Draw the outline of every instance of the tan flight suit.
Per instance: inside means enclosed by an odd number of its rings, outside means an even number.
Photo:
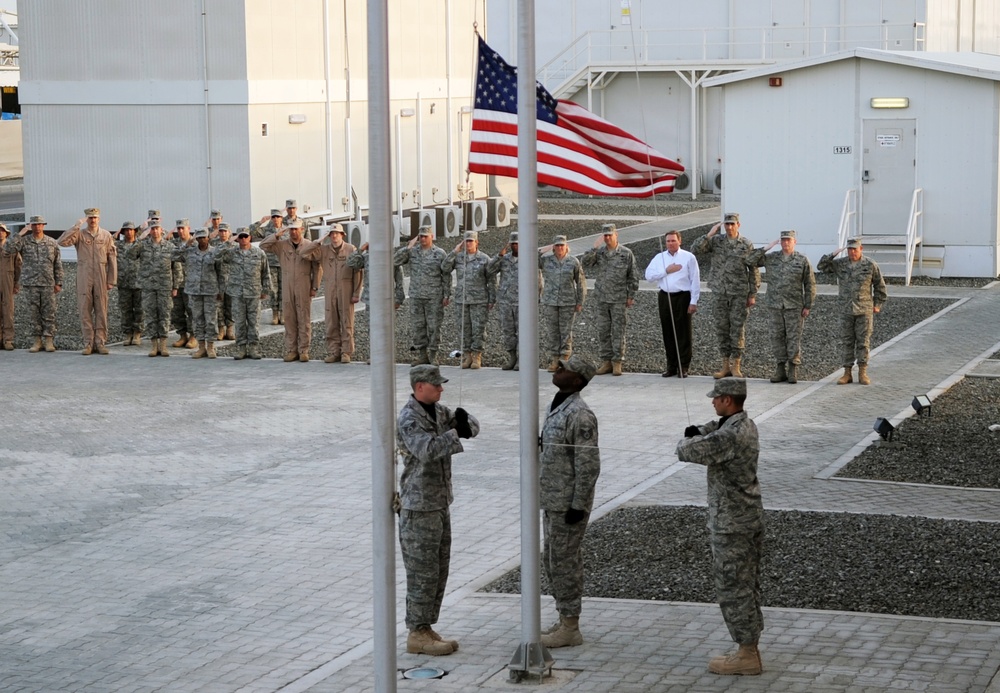
[[[92,232],[86,227],[78,229],[68,228],[57,241],[61,247],[75,246],[77,251],[77,292],[84,347],[90,345],[96,347],[106,345],[108,328],[108,286],[117,284],[117,249],[112,235],[100,226],[96,232]]]
[[[355,246],[345,242],[339,249],[334,249],[327,236],[322,242],[304,241],[297,250],[301,256],[320,262],[323,274],[325,301],[325,339],[328,356],[353,355],[355,347],[354,340],[354,322],[355,304],[359,301],[363,283],[363,270],[356,270],[347,265],[348,257],[355,251]]]
[[[4,342],[14,342],[14,289],[19,286],[22,261],[22,257],[18,254],[8,256],[0,255],[0,347]]]
[[[318,286],[322,276],[321,264],[300,256],[289,238],[286,231],[280,239],[273,233],[260,242],[260,249],[278,255],[282,274],[282,312],[285,330],[285,354],[308,354],[311,340],[311,291]]]

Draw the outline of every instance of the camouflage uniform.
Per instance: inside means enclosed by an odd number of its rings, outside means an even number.
[[[117,287],[122,331],[126,336],[143,331],[143,316],[142,295],[138,273],[138,264],[129,257],[129,250],[138,244],[137,239],[130,244],[123,238],[119,238],[116,242],[118,265],[118,282]]]
[[[226,332],[226,328],[233,328],[235,324],[235,318],[234,307],[232,297],[227,290],[229,269],[228,265],[222,264],[222,284],[221,288],[223,296],[222,300],[218,302],[217,311],[217,329],[220,334]],[[233,249],[238,248],[238,243],[231,238],[228,242],[215,239],[211,246],[220,249]]]
[[[597,301],[597,325],[601,360],[622,362],[625,350],[625,336],[627,324],[626,303],[635,299],[639,284],[639,274],[637,270],[634,255],[630,249],[620,244],[614,250],[610,250],[606,245],[586,252],[581,259],[583,267],[589,272],[591,267],[596,267],[599,271],[596,277],[595,290]]]
[[[492,258],[487,268],[488,273],[495,276],[499,274],[499,287],[497,291],[497,300],[503,348],[508,352],[516,352],[518,348],[518,311],[519,301],[518,258],[511,251],[501,255],[499,254]]]
[[[584,580],[582,545],[594,500],[596,483],[600,472],[600,454],[598,444],[598,425],[596,417],[579,393],[556,394],[542,428],[539,461],[540,487],[540,507],[544,511],[543,520],[544,543],[542,565],[559,613],[563,617],[578,618],[581,611]],[[586,512],[585,518],[574,524],[565,522],[565,512],[571,508]]]
[[[753,251],[746,259],[747,265],[765,268],[767,287],[764,303],[770,315],[772,352],[776,362],[781,363],[789,362],[796,365],[800,364],[801,337],[804,323],[803,309],[812,309],[816,294],[816,286],[814,273],[807,257],[794,250],[789,256],[782,252],[768,253],[763,247]]]
[[[201,251],[196,244],[176,248],[172,259],[185,265],[185,292],[190,303],[195,325],[193,331],[198,342],[214,342],[216,337],[217,297],[222,290],[223,278],[217,249],[213,248]]]
[[[547,253],[538,255],[538,264],[544,283],[541,296],[541,322],[545,327],[544,356],[550,360],[568,357],[572,351],[573,326],[575,321],[577,305],[582,305],[586,295],[586,280],[581,263],[569,253],[561,261],[553,255]]]
[[[423,357],[432,363],[436,358],[440,340],[440,327],[443,316],[444,301],[450,298],[452,288],[450,278],[442,269],[442,263],[446,256],[445,251],[435,245],[424,251],[418,244],[411,248],[402,245],[394,254],[394,266],[410,265],[409,297],[410,301],[410,322],[413,344],[412,349],[417,352],[419,361]]]
[[[485,330],[488,314],[488,308],[496,303],[496,280],[487,270],[490,260],[489,256],[479,250],[471,256],[464,252],[460,254],[451,251],[442,262],[442,272],[450,279],[451,271],[456,271],[455,296],[456,316],[462,337],[461,349],[465,352],[482,352]]]
[[[31,336],[54,337],[56,329],[55,319],[58,298],[54,288],[62,285],[63,273],[60,251],[56,241],[44,235],[36,240],[30,233],[24,236],[12,235],[4,245],[3,252],[5,256],[19,255],[22,261],[21,282],[24,303],[28,308],[29,327]]]
[[[456,420],[452,410],[439,403],[433,405],[434,417],[411,395],[397,419],[396,442],[403,464],[400,486],[399,540],[407,579],[406,611],[405,622],[410,631],[437,623],[449,573],[451,539],[450,513],[449,507],[453,500],[451,462],[452,455],[465,450],[456,430]],[[474,438],[479,432],[479,422],[469,414],[469,425]]]
[[[165,339],[169,331],[169,322],[172,299],[171,294],[175,284],[174,271],[175,264],[172,260],[174,245],[165,239],[156,244],[151,237],[134,243],[128,250],[128,262],[136,266],[138,283],[142,293],[142,310],[144,315],[146,336],[151,339]]]
[[[748,299],[756,296],[760,283],[760,275],[757,267],[747,267],[746,258],[753,249],[752,243],[742,235],[732,239],[723,231],[712,237],[702,236],[693,243],[691,250],[695,255],[706,255],[710,257],[711,273],[709,284],[713,293],[713,313],[720,352],[723,358],[742,358],[745,345],[745,324],[749,314]]]
[[[676,453],[679,460],[707,466],[708,516],[716,591],[722,614],[733,640],[741,645],[756,645],[763,627],[759,576],[763,539],[763,510],[757,473],[759,446],[757,427],[745,412],[738,412],[719,421],[711,421],[698,427],[699,435],[683,439],[677,444]]]
[[[845,368],[851,367],[856,362],[866,366],[868,362],[874,309],[880,308],[887,298],[886,286],[880,268],[874,261],[862,255],[858,261],[852,263],[848,257],[834,258],[832,253],[822,257],[816,267],[819,272],[833,274],[839,283],[839,306],[842,314],[841,331],[842,361]]]
[[[3,252],[0,256],[0,345],[13,342],[15,338],[14,327],[14,292],[20,290],[20,281],[22,262],[20,255],[9,255]]]
[[[363,289],[361,294],[360,301],[366,304],[369,304],[369,283],[370,279],[369,264],[369,254],[367,248],[365,251],[355,250],[348,258],[347,262],[348,266],[356,270],[363,270]],[[405,301],[404,283],[402,269],[394,265],[393,270],[394,287],[393,294],[395,307],[401,306]]]
[[[282,282],[280,258],[277,253],[267,252],[266,256],[269,269],[271,286],[268,292],[270,299],[270,307],[274,315],[282,311]],[[256,222],[250,225],[251,239],[259,241],[276,232],[275,226],[269,221],[263,224]]]
[[[236,247],[226,247],[220,253],[220,260],[228,273],[225,292],[232,300],[237,347],[249,347],[259,343],[258,325],[261,309],[260,299],[270,290],[270,273],[267,257],[264,251],[252,246],[245,251],[239,248],[237,243]]]
[[[176,292],[172,299],[171,322],[174,330],[180,335],[195,335],[195,321],[190,303],[185,290],[186,283],[184,263],[174,261],[173,269],[172,289]],[[182,248],[186,242],[176,237],[172,242],[175,249]]]

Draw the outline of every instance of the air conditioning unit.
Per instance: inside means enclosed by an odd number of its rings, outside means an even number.
[[[463,222],[462,226],[463,230],[470,230],[480,232],[487,230],[487,203],[483,200],[472,200],[463,203]]]
[[[346,241],[357,248],[365,243],[369,242],[369,226],[362,221],[344,221],[341,225],[345,233]]]
[[[437,237],[456,237],[460,235],[461,231],[460,208],[456,206],[442,206],[435,208]]]
[[[674,187],[674,191],[682,191],[687,190],[690,186],[690,178],[687,173],[681,173],[676,176]]]
[[[714,194],[720,194],[722,191],[722,173],[720,169],[714,169],[713,173],[712,181],[713,191]]]
[[[506,227],[510,225],[510,218],[511,202],[509,198],[503,197],[492,197],[487,199],[487,225],[493,227]]]
[[[421,226],[429,226],[433,235],[435,235],[436,225],[435,213],[433,209],[416,209],[410,211],[410,224],[411,234],[418,232]]]

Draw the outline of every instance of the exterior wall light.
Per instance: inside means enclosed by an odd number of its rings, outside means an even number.
[[[870,101],[871,108],[876,109],[904,109],[909,107],[909,101],[908,97],[873,97]]]

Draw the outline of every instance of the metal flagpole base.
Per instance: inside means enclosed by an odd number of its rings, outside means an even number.
[[[509,681],[515,683],[541,683],[544,678],[551,676],[551,671],[554,661],[547,649],[540,642],[526,643],[521,642],[508,665],[509,675]]]

